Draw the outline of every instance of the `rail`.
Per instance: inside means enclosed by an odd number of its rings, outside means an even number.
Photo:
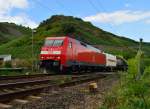
[[[29,89],[27,89],[16,91],[6,93],[2,94],[0,94],[0,102],[7,102],[13,100],[13,99],[22,98],[26,96],[38,94],[44,91],[45,90],[53,88],[63,88],[72,86],[80,84],[87,82],[88,82],[99,79],[106,77],[106,75],[102,75],[101,74],[97,75],[84,78],[80,78],[76,80],[72,80],[72,81],[60,84],[52,84],[54,85],[50,84],[51,85],[47,84],[43,86],[34,87]],[[21,83],[19,84],[23,84],[25,83]],[[2,87],[6,87],[4,86],[6,85],[2,86]]]

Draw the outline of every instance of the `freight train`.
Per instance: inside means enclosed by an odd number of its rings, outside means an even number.
[[[88,44],[70,37],[69,36],[66,36],[62,37],[48,37],[45,39],[45,43],[43,47],[41,48],[40,59],[40,70],[41,68],[43,72],[46,73],[51,70],[57,70],[60,72],[73,71],[77,72],[76,71],[80,72],[83,71],[106,71],[123,70],[127,70],[128,65],[127,65],[126,61],[122,58],[115,56],[111,54],[105,53],[99,49],[96,48]]]

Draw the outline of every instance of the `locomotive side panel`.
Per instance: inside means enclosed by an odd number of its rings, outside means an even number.
[[[69,67],[74,65],[75,63],[76,65],[77,59],[77,51],[78,53],[77,48],[77,44],[75,40],[71,38],[70,39],[68,36],[67,41],[66,51],[67,49],[66,54],[66,66],[68,66]]]
[[[105,66],[106,64],[106,56],[102,53],[97,53],[95,60],[95,64],[96,63],[100,65]]]
[[[77,56],[78,58],[77,59],[79,63],[84,64],[90,66],[104,66],[106,63],[105,55],[102,53],[97,49],[95,51],[95,48],[89,45],[84,44],[86,43],[78,42],[77,45]]]

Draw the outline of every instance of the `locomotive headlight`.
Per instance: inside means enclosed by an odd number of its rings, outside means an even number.
[[[53,51],[53,54],[61,54],[61,51]]]
[[[41,51],[41,54],[48,54],[48,51]]]
[[[60,56],[57,56],[59,57],[55,57],[58,59],[60,59]]]

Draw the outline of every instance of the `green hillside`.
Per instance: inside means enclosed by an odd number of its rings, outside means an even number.
[[[119,37],[111,33],[105,31],[92,25],[90,22],[85,22],[81,19],[79,18],[75,18],[71,16],[66,16],[68,17],[61,15],[55,15],[57,16],[52,16],[51,18],[44,21],[43,21],[37,29],[38,35],[44,35],[42,36],[53,35],[57,36],[69,34],[73,35],[77,38],[93,44],[116,45],[120,45],[118,46],[124,45],[130,46],[128,45],[135,45],[136,43],[135,41],[124,37]]]
[[[30,34],[31,30],[32,29],[28,28],[14,24],[15,23],[8,23],[4,22],[2,23],[1,21],[0,26],[0,43],[5,43],[16,38],[28,35]]]
[[[105,31],[92,25],[90,22],[86,22],[79,18],[75,18],[70,16],[56,15],[42,22],[36,30],[36,33],[34,33],[34,55],[35,59],[37,58],[40,52],[40,49],[44,42],[45,37],[55,36],[59,36],[70,35],[70,36],[81,40],[96,46],[103,50],[113,54],[122,55],[126,58],[129,58],[134,56],[135,55],[138,48],[138,44],[136,41],[123,37],[121,37]],[[32,41],[31,32],[30,35],[27,33],[27,36],[20,37],[14,40],[0,46],[0,54],[11,54],[16,58],[20,58],[28,60],[30,60],[32,55],[31,47]],[[150,57],[149,55],[150,49],[150,44],[144,44],[143,48],[147,55],[146,56]]]

